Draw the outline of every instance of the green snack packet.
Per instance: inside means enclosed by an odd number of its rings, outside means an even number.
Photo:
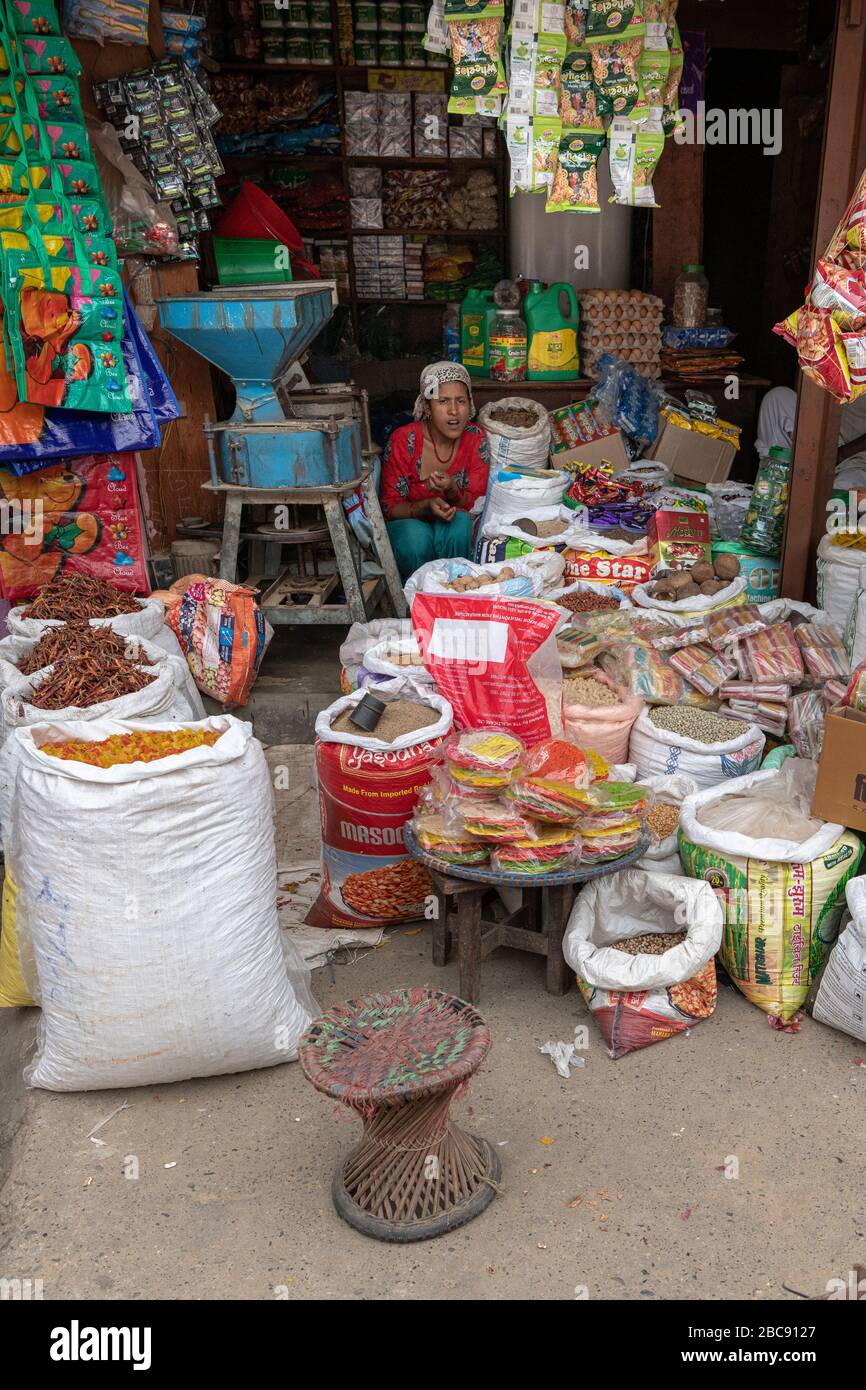
[[[642,38],[645,31],[644,0],[589,0],[586,24],[586,40],[588,44],[605,43],[613,39]]]
[[[662,119],[662,127],[666,136],[670,136],[683,124],[678,107],[678,94],[684,61],[682,45],[678,26],[674,22],[670,50],[670,61],[666,85],[664,108]]]
[[[596,89],[593,82],[591,61],[589,51],[584,49],[568,53],[562,69],[559,108],[563,129],[604,130],[604,121],[598,109]]]
[[[600,212],[597,178],[597,161],[605,145],[605,131],[581,131],[573,130],[564,133],[559,143],[556,166],[546,205],[546,212],[571,211],[589,213]]]
[[[474,103],[477,98],[494,97],[501,98],[508,90],[501,56],[502,22],[500,18],[485,18],[448,24],[454,68],[454,73],[448,107],[449,112],[465,112],[465,106],[457,104],[470,99]]]
[[[529,192],[547,191],[551,184],[556,167],[558,148],[562,131],[561,122],[558,118],[534,118],[532,125],[531,183]]]
[[[643,96],[647,104],[648,114],[651,119],[661,120],[665,106],[668,77],[672,59],[666,45],[664,51],[644,48],[639,61],[639,78]]]
[[[626,115],[633,109],[640,95],[639,62],[643,50],[641,38],[630,38],[620,42],[603,44],[597,43],[590,50],[595,89],[599,114]]]

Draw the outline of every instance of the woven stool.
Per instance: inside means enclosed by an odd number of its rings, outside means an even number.
[[[439,1236],[473,1219],[492,1201],[500,1175],[499,1158],[487,1141],[461,1131],[448,1112],[456,1088],[466,1084],[490,1049],[490,1032],[478,1012],[458,998],[435,990],[411,989],[373,995],[339,1004],[311,1025],[299,1048],[299,1060],[307,1079],[319,1090],[355,1110],[365,1124],[362,1140],[335,1172],[331,1194],[339,1216],[364,1234],[389,1242],[410,1242]]]

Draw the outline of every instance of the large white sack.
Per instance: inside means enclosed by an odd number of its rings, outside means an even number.
[[[24,1071],[27,1084],[59,1092],[154,1084],[263,1067],[293,1059],[315,1007],[308,985],[309,973],[278,927],[271,781],[263,751],[247,723],[223,715],[198,726],[224,731],[219,742],[151,763],[98,768],[42,754],[40,744],[60,738],[104,739],[112,734],[173,729],[176,724],[113,721],[39,725],[17,730],[19,768],[10,847],[10,868],[18,888],[17,927],[34,959],[42,1008],[37,1055]],[[289,971],[304,997],[293,991]]]
[[[847,903],[852,915],[850,922],[840,934],[832,950],[824,970],[812,1010],[813,1017],[822,1023],[845,1032],[866,1043],[866,878],[860,877],[849,881],[846,886]]]
[[[522,467],[547,468],[551,434],[550,420],[546,409],[535,400],[514,396],[485,404],[479,412],[478,423],[486,431],[493,470],[517,466]],[[491,417],[494,411],[500,412],[504,408],[523,409],[535,415],[535,422],[530,426],[511,426]]]
[[[629,760],[637,766],[640,781],[652,775],[683,773],[704,788],[712,786],[731,778],[738,778],[758,769],[766,739],[765,734],[756,725],[744,723],[742,734],[730,740],[714,744],[705,744],[656,726],[649,717],[649,711],[643,710],[632,727],[629,744]]]
[[[175,634],[165,622],[165,607],[161,600],[154,598],[135,598],[139,611],[114,617],[90,619],[90,626],[108,626],[117,633],[126,636],[137,636],[150,641],[171,655],[183,657],[183,652]],[[11,609],[7,619],[7,630],[10,635],[40,637],[48,627],[63,625],[57,620],[45,620],[25,618],[24,614],[30,605],[29,601]]]

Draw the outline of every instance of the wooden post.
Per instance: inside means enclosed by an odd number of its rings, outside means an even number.
[[[839,0],[828,94],[824,146],[816,210],[812,265],[821,255],[851,196],[866,159],[866,5],[863,0]],[[781,591],[787,598],[802,599],[814,589],[813,565],[816,547],[826,529],[826,504],[832,490],[838,443],[840,407],[819,385],[800,375],[790,495],[783,553]]]

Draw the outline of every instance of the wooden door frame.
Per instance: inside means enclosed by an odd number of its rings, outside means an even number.
[[[839,0],[829,81],[823,151],[813,236],[813,268],[839,221],[866,163],[866,0]],[[798,600],[813,596],[815,551],[826,530],[826,504],[832,490],[837,453],[841,408],[827,392],[800,372],[799,380],[790,495],[782,559],[781,594]]]

